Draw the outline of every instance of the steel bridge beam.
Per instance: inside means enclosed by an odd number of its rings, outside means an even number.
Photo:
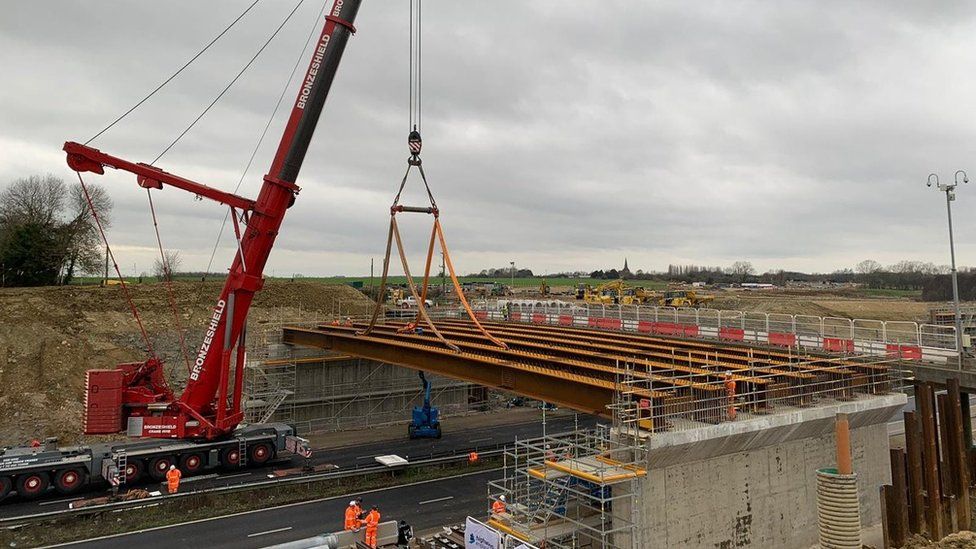
[[[606,407],[613,402],[614,384],[608,381],[568,374],[559,370],[521,364],[430,346],[398,342],[365,336],[349,335],[295,327],[284,327],[283,343],[321,348],[437,374],[519,394],[583,412],[608,417],[610,412]]]

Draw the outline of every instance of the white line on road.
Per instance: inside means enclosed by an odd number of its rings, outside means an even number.
[[[433,503],[451,500],[452,499],[454,499],[454,496],[447,496],[445,497],[429,500],[419,502],[419,505],[423,505]]]
[[[376,456],[369,455],[371,456],[360,456],[356,458],[357,460],[372,459]]]
[[[294,527],[288,526],[290,527],[285,527],[267,531],[248,534],[247,536],[248,538],[277,533],[287,531],[292,529]]]
[[[195,524],[223,520],[238,516],[251,515],[271,511],[308,505],[328,501],[347,499],[352,495],[363,495],[387,491],[391,491],[419,485],[432,484],[448,480],[502,471],[501,467],[492,469],[475,471],[451,476],[425,480],[402,484],[392,487],[370,489],[363,492],[314,499],[309,501],[297,502],[277,506],[238,512],[225,515],[198,519],[175,524],[145,528],[129,532],[110,534],[83,540],[77,540],[54,545],[44,546],[40,549],[54,547],[63,547],[129,536],[175,528]]]
[[[472,443],[484,441],[488,441],[492,440],[492,437],[488,437],[484,438],[471,439],[468,441]]]
[[[222,479],[227,479],[244,476],[249,476],[253,474],[249,472],[245,473],[240,473],[229,475],[220,475],[219,478]]]

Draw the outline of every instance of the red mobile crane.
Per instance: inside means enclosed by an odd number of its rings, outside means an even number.
[[[238,250],[192,366],[185,391],[177,398],[164,379],[161,361],[154,356],[143,362],[121,364],[114,370],[89,370],[86,380],[85,434],[115,433],[125,429],[130,436],[176,440],[127,442],[60,449],[51,443],[31,448],[0,449],[0,500],[15,488],[22,497],[39,497],[52,481],[60,493],[72,493],[88,482],[108,478],[112,463],[116,465],[118,480],[131,483],[145,472],[160,480],[171,464],[177,464],[189,475],[210,466],[243,466],[246,462],[265,463],[280,449],[307,450],[290,444],[298,440],[291,426],[276,424],[239,426],[243,418],[241,405],[247,314],[255,293],[263,287],[262,274],[287,209],[293,204],[300,189],[295,183],[332,83],[360,5],[360,0],[335,0],[325,22],[270,169],[256,200],[248,199],[174,175],[148,164],[130,162],[76,142],[66,142],[67,164],[73,171],[103,174],[105,166],[136,174],[138,184],[146,189],[178,188],[231,207]],[[238,214],[245,226],[242,234]]]

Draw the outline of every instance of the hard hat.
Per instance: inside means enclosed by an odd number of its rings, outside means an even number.
[[[507,500],[506,499],[505,495],[500,495],[499,498],[499,500],[503,502]]]
[[[354,506],[356,505],[356,501],[354,500],[349,502],[349,506]]]
[[[175,470],[176,468],[176,466],[174,465],[170,465],[169,470]]]

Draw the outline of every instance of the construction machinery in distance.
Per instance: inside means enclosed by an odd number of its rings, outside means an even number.
[[[613,304],[634,305],[651,304],[657,297],[655,293],[642,287],[629,287],[621,280],[615,280],[595,287],[579,283],[575,297],[588,303],[603,304]]]
[[[442,434],[439,418],[439,408],[431,406],[431,382],[427,380],[423,371],[419,371],[419,376],[422,382],[423,392],[423,402],[422,406],[415,406],[412,411],[412,420],[408,427],[408,434],[410,439],[423,438],[441,438]]]
[[[335,0],[317,42],[269,171],[255,200],[233,194],[174,175],[150,164],[130,162],[77,142],[64,143],[68,163],[88,195],[81,173],[103,174],[110,168],[135,174],[137,184],[149,191],[169,187],[188,191],[199,199],[207,198],[230,209],[238,249],[207,325],[199,352],[188,361],[188,382],[181,395],[176,395],[165,379],[162,360],[157,357],[113,258],[120,284],[146,343],[149,357],[145,361],[122,364],[111,370],[90,370],[87,374],[83,430],[87,435],[123,433],[143,439],[58,448],[55,439],[25,447],[0,448],[0,501],[14,490],[25,500],[44,496],[52,485],[60,494],[71,494],[93,485],[134,483],[146,476],[160,482],[172,465],[180,468],[184,475],[194,475],[210,468],[235,468],[268,463],[282,450],[309,457],[308,442],[297,436],[292,426],[276,423],[241,425],[246,327],[249,306],[264,284],[263,272],[286,212],[295,202],[300,189],[295,183],[353,27],[361,0]],[[99,217],[89,198],[94,219]]]
[[[697,294],[695,290],[666,290],[657,303],[661,306],[680,308],[684,307],[697,308],[707,307],[714,299],[714,296]]]

